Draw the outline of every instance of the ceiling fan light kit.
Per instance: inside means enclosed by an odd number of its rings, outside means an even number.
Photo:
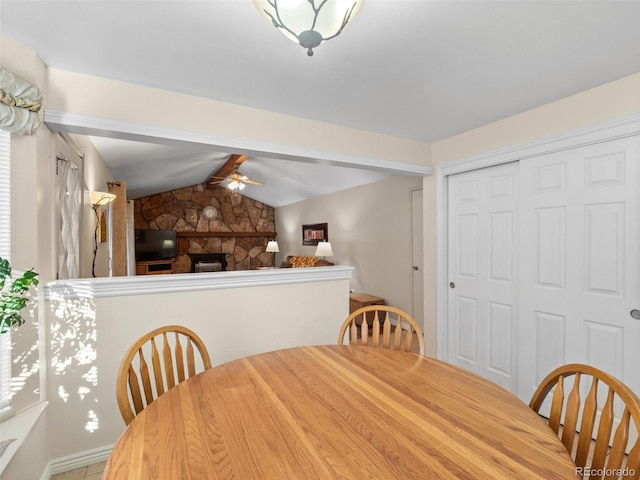
[[[227,189],[228,188],[233,191],[237,190],[241,190],[245,188],[246,185],[240,181],[233,179],[235,180],[231,180],[227,185]]]
[[[232,191],[234,195],[237,195],[239,191],[245,188],[246,184],[259,185],[264,185],[265,182],[254,180],[243,174],[238,171],[239,166],[249,157],[236,154],[233,154],[227,161],[209,180],[209,184],[214,185],[219,185],[226,183],[225,187]],[[228,168],[232,169],[230,173],[227,174]],[[223,176],[216,176],[219,174]]]
[[[364,0],[253,0],[254,4],[263,17],[271,23],[289,39],[307,49],[307,55],[312,57],[314,48],[322,43],[339,35],[347,24],[355,18],[362,6]]]

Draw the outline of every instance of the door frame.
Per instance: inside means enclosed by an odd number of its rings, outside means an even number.
[[[436,220],[437,244],[436,277],[437,285],[437,316],[436,320],[437,336],[437,358],[445,361],[449,361],[447,348],[448,314],[448,230],[448,190],[449,176],[469,171],[571,149],[640,134],[640,113],[554,135],[512,147],[457,160],[436,166],[437,215]]]
[[[411,278],[411,315],[419,324],[423,332],[425,331],[424,304],[424,286],[425,282],[424,275],[424,188],[412,188],[410,192],[411,216],[411,241],[412,245]],[[421,192],[422,196],[421,213],[420,218],[421,220],[420,225],[421,229],[420,236],[421,240],[420,245],[414,245],[414,234],[416,225],[414,223],[414,193]],[[416,265],[415,259],[413,255],[415,247],[419,248],[422,254],[421,264],[418,266],[420,275],[422,279],[420,287],[421,287],[419,298],[415,298],[417,289],[415,283],[415,275],[413,269]],[[420,318],[416,318],[415,311],[416,302],[422,305]]]

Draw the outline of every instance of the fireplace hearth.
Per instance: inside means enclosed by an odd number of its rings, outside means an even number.
[[[221,253],[211,253],[207,254],[188,254],[191,260],[191,273],[208,272],[226,271],[227,262],[226,261],[226,255]]]

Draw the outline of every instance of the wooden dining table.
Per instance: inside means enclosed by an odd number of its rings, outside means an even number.
[[[162,395],[133,420],[114,447],[104,474],[103,480],[264,479],[528,479],[576,478],[575,466],[566,450],[547,424],[514,395],[495,384],[453,365],[424,356],[373,347],[349,346],[310,346],[280,350],[239,359],[207,370],[187,380]]]

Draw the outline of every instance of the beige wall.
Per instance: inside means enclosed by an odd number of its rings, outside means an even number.
[[[239,143],[274,144],[305,149],[422,165],[428,163],[429,147],[427,143],[379,134],[221,102],[213,100],[54,69],[49,69],[50,96],[47,108],[74,114],[106,119],[123,121],[209,134],[234,140]]]
[[[278,264],[288,255],[314,255],[316,246],[302,246],[301,224],[328,223],[328,231],[334,257],[326,259],[337,264],[355,266],[350,289],[382,297],[390,304],[403,309],[408,312],[412,312],[411,291],[411,268],[412,264],[411,235],[411,191],[422,188],[422,177],[395,176],[389,179],[296,203],[276,209],[276,227],[280,252],[276,259]]]
[[[50,303],[50,320],[52,331],[48,354],[54,363],[48,383],[51,453],[53,459],[104,447],[115,443],[125,427],[118,409],[115,396],[115,382],[120,360],[133,342],[148,331],[166,324],[180,324],[192,329],[202,338],[207,347],[214,365],[252,354],[301,345],[335,343],[339,326],[348,313],[348,279],[261,287],[252,287],[102,298],[84,298],[70,301],[53,299]]]
[[[48,412],[45,410],[33,426],[31,431],[25,442],[5,467],[0,476],[4,480],[41,480],[44,471],[46,471],[49,458],[49,451],[48,418]]]
[[[434,144],[406,140],[134,85],[45,68],[35,53],[2,37],[0,64],[45,88],[45,107],[70,113],[203,132],[225,137],[420,164],[430,161],[435,165],[483,153],[640,111],[640,73]],[[71,365],[62,375],[52,367],[43,372],[44,388],[53,404],[45,418],[49,429],[37,428],[28,444],[43,446],[15,459],[26,461],[21,472],[20,466],[10,465],[13,478],[32,478],[30,472],[50,459],[81,452],[115,441],[122,426],[106,420],[118,417],[113,394],[114,372],[125,348],[137,335],[159,322],[183,320],[203,334],[218,362],[259,349],[271,349],[282,345],[281,335],[265,335],[262,326],[289,327],[287,342],[335,342],[336,325],[319,322],[300,324],[299,319],[315,309],[329,314],[333,322],[346,313],[346,305],[314,305],[315,296],[294,290],[280,289],[277,294],[266,288],[258,288],[251,294],[268,302],[269,309],[254,308],[235,318],[227,305],[246,305],[242,292],[229,290],[214,297],[195,292],[157,298],[150,296],[96,299],[90,324],[79,329],[81,335],[94,327],[98,383],[82,398],[76,389],[86,381],[74,363],[83,360],[67,345],[58,346],[55,330],[50,336],[48,327],[40,331],[40,344],[48,346],[47,355],[40,355],[40,365],[50,365],[52,353],[62,353]],[[291,213],[291,223],[278,225],[281,252],[310,253],[307,249],[297,252],[300,224],[327,221],[338,263],[356,263],[357,272],[350,288],[386,295],[392,303],[407,305],[407,289],[396,286],[399,270],[390,274],[378,260],[377,243],[391,242],[400,254],[392,268],[406,262],[404,246],[409,207],[399,198],[413,188],[415,179],[390,181],[388,192],[402,192],[397,201],[384,203],[383,196],[371,187],[327,196],[323,201],[300,204],[276,214],[276,221]],[[18,269],[35,266],[45,281],[52,279],[55,265],[52,220],[52,135],[44,125],[33,138],[13,136],[12,171],[12,256]],[[436,176],[424,178],[425,300],[427,351],[435,354],[436,282]],[[244,332],[231,351],[224,330],[253,319],[254,328]],[[340,295],[349,286],[341,284],[333,286],[317,285],[327,295]],[[86,430],[89,409],[97,414],[99,429],[92,433]],[[46,319],[52,325],[68,326],[73,318],[59,322],[53,314]],[[293,315],[284,319],[278,313],[285,303]],[[40,300],[40,318],[44,316],[45,304]],[[65,403],[60,387],[71,395]],[[385,215],[394,211],[399,217]]]
[[[519,114],[431,144],[432,165],[470,157],[543,138],[596,124],[635,113],[640,112],[640,73],[621,79]]]

